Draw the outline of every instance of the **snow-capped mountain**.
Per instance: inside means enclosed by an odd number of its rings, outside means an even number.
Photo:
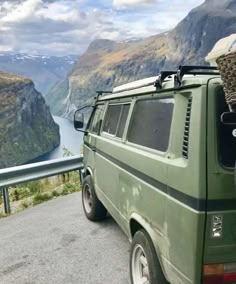
[[[78,57],[74,55],[70,55],[62,57],[51,56],[41,55],[32,55],[21,53],[16,54],[14,53],[0,53],[0,71],[10,72],[15,74],[25,76],[30,78],[34,81],[36,89],[40,91],[42,94],[46,94],[51,87],[59,80],[62,80],[72,69]]]

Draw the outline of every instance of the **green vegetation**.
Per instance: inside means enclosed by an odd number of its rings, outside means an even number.
[[[39,181],[35,181],[23,184],[18,186],[13,189],[10,190],[10,200],[13,201],[18,201],[28,197],[30,197],[43,191],[44,185],[45,187],[48,183],[47,180],[42,181],[44,182]]]
[[[53,196],[51,194],[47,193],[40,193],[36,194],[33,198],[33,205],[37,205],[45,201],[47,201],[53,198]]]
[[[80,191],[80,177],[79,172],[72,172],[68,173],[62,174],[56,177],[46,178],[46,179],[29,182],[9,189],[11,205],[11,209],[12,213],[18,212],[27,208],[37,205],[41,203],[57,197],[69,194],[75,192]],[[3,213],[3,201],[0,193],[0,218],[8,216]]]
[[[55,197],[57,197],[61,195],[55,190],[52,191],[52,196]]]
[[[66,195],[77,191],[78,189],[77,187],[70,183],[66,183],[63,185],[62,194],[62,195]]]

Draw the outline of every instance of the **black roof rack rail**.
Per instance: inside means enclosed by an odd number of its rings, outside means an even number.
[[[113,92],[111,91],[97,91],[95,92],[99,95],[107,94],[111,94]]]
[[[157,79],[154,84],[154,87],[158,88],[162,88],[162,83],[163,83],[165,79],[172,75],[176,74],[176,71],[162,71]]]
[[[112,91],[96,91],[97,95],[98,96],[94,97],[95,100],[99,100],[97,99],[104,94],[112,94]]]
[[[217,67],[211,66],[191,66],[185,65],[187,66],[179,66],[177,73],[175,77],[175,86],[177,87],[181,86],[183,76],[188,74],[191,75],[220,75],[220,74]],[[219,72],[216,72],[217,71]]]

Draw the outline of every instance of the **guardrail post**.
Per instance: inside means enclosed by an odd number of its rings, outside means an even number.
[[[83,178],[82,170],[79,170],[80,182],[81,187],[82,186]]]
[[[5,214],[10,214],[11,212],[10,205],[9,192],[7,187],[3,187],[5,188],[2,188],[2,193],[3,197],[4,207]]]

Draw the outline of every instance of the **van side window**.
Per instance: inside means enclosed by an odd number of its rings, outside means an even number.
[[[117,128],[119,120],[122,107],[122,105],[109,105],[105,120],[104,125],[103,131],[108,133],[115,136]]]
[[[125,126],[127,119],[130,106],[129,104],[125,104],[124,106],[123,104],[122,111],[119,124],[116,137],[122,138]]]
[[[99,134],[102,122],[102,117],[104,110],[104,104],[102,105],[97,105],[93,116],[91,131],[94,133]]]
[[[163,99],[157,99],[141,100],[136,103],[130,128],[128,136],[128,141],[133,143],[157,150],[164,152],[168,149],[169,140],[171,124],[173,112],[174,102],[174,98],[167,98]]]
[[[119,138],[121,138],[123,135],[124,130],[128,114],[130,106],[130,104],[120,104],[116,105],[109,105],[105,120],[104,125],[103,131],[110,134],[115,136]]]

